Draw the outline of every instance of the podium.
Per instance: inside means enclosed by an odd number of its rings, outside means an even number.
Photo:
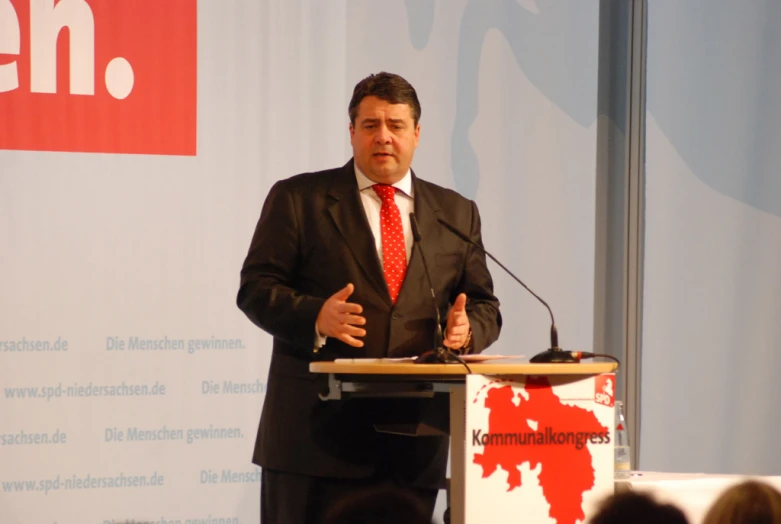
[[[531,522],[566,524],[585,522],[603,498],[613,493],[615,363],[537,364],[495,362],[469,363],[471,375],[462,364],[426,364],[380,359],[345,359],[310,363],[310,372],[328,374],[328,392],[321,395],[322,401],[360,397],[432,397],[437,394],[448,394],[450,398],[450,476],[449,499],[452,524]],[[437,430],[423,424],[416,431],[417,435],[435,434]]]

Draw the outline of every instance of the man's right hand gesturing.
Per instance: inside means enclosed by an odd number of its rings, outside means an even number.
[[[354,285],[350,283],[345,287],[328,298],[321,308],[316,321],[316,328],[318,333],[323,336],[335,338],[353,347],[363,347],[364,342],[354,337],[362,337],[366,335],[366,330],[355,326],[365,325],[366,321],[364,317],[360,316],[363,307],[359,304],[347,302],[348,297],[354,292]]]

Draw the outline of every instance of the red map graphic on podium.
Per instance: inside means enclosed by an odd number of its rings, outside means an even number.
[[[538,437],[525,444],[493,442],[483,448],[483,454],[475,453],[473,461],[483,468],[483,478],[490,477],[499,467],[508,473],[508,491],[521,486],[522,482],[519,466],[528,461],[531,470],[542,464],[539,480],[545,499],[550,505],[549,516],[559,524],[573,524],[578,520],[583,521],[585,517],[582,507],[583,494],[594,487],[595,477],[591,454],[587,446],[556,442],[558,436],[589,433],[598,441],[609,443],[609,429],[601,425],[593,413],[579,407],[562,404],[545,378],[530,377],[525,384],[528,400],[519,394],[519,399],[514,401],[515,395],[511,386],[496,387],[487,391],[485,406],[489,411],[488,435],[512,434],[523,434]],[[537,422],[536,429],[529,425],[528,420]]]

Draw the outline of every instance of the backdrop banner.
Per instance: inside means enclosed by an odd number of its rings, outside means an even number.
[[[415,86],[422,104],[422,134],[413,169],[423,178],[459,191],[480,205],[485,246],[552,304],[566,348],[592,349],[598,2],[487,1],[483,0],[359,2],[156,0],[0,0],[0,395],[0,520],[4,523],[257,523],[260,471],[250,461],[265,388],[272,339],[248,321],[235,305],[240,269],[265,197],[273,182],[301,172],[343,165],[350,158],[347,107],[354,85],[364,76],[384,70],[401,74]],[[530,355],[548,347],[548,317],[544,307],[491,264],[506,324],[501,339],[490,352]]]

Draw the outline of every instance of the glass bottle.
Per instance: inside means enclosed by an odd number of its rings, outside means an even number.
[[[615,479],[629,479],[631,470],[630,461],[630,449],[624,411],[623,402],[615,401],[615,421],[614,444],[615,455],[614,462],[614,467]]]

